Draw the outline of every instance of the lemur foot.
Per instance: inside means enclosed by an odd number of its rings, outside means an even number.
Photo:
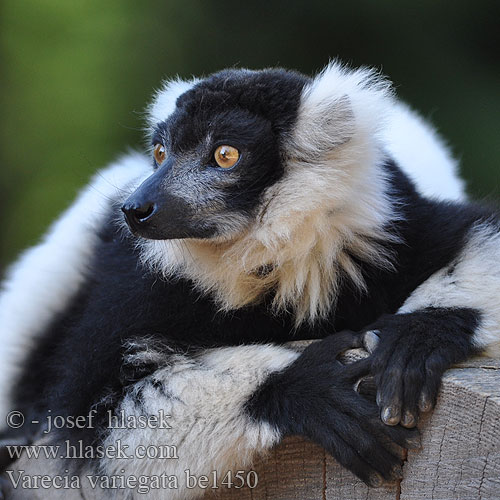
[[[477,321],[477,314],[471,309],[450,309],[428,308],[414,313],[383,316],[371,329],[361,334],[361,341],[366,350],[370,352],[371,372],[374,376],[377,389],[376,401],[379,406],[382,421],[389,426],[400,424],[408,428],[416,427],[420,413],[428,412],[435,406],[444,371],[455,363],[466,359],[472,351],[472,334]]]
[[[370,486],[379,486],[385,481],[391,481],[400,477],[402,461],[402,448],[419,447],[419,431],[387,426],[380,421],[376,404],[357,393],[354,388],[355,383],[370,370],[371,362],[366,359],[345,366],[336,359],[344,350],[361,346],[360,337],[350,332],[341,332],[309,346],[294,363],[282,371],[271,375],[248,402],[247,409],[251,416],[260,421],[266,421],[283,435],[302,435],[322,446],[345,467],[349,469]]]

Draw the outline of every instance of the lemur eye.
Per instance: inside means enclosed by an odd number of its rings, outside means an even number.
[[[165,147],[161,144],[159,143],[154,146],[154,156],[155,160],[158,165],[161,165],[165,159],[166,155]]]
[[[230,168],[236,164],[238,160],[240,155],[238,150],[232,146],[226,145],[220,145],[216,150],[214,154],[214,158],[218,166],[224,168]]]

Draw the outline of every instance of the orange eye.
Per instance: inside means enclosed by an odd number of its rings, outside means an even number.
[[[227,145],[220,145],[216,150],[214,154],[214,158],[218,166],[222,168],[230,168],[236,164],[239,158],[239,151],[235,148],[231,146]]]
[[[159,143],[155,145],[154,150],[154,156],[155,160],[158,165],[161,165],[165,159],[166,155],[165,147],[161,144]]]

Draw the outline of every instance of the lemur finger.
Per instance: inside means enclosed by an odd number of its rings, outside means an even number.
[[[403,376],[404,364],[402,358],[395,360],[392,359],[388,366],[380,378],[382,382],[378,383],[377,400],[379,404],[381,418],[384,423],[388,425],[396,425],[400,422],[403,399]]]
[[[392,442],[403,448],[412,449],[420,447],[420,434],[417,428],[410,429],[406,429],[398,425],[394,426],[385,425],[378,416],[379,413],[374,404],[361,397],[360,397],[355,407],[350,408],[352,415],[366,422],[370,432],[379,436],[384,436],[384,439],[388,439]]]
[[[380,332],[377,330],[369,330],[363,334],[363,346],[370,354],[374,352],[378,345],[380,341]]]
[[[403,408],[401,420],[402,426],[410,428],[415,427],[418,421],[419,413],[419,401],[425,380],[425,360],[420,356],[416,356],[416,358],[411,360],[404,372],[403,381],[404,388],[403,395]]]
[[[429,394],[427,393],[426,389],[423,388],[419,398],[418,405],[419,411],[423,413],[425,413],[431,411],[434,405],[433,400]]]
[[[356,450],[361,459],[367,463],[383,477],[385,481],[393,481],[401,477],[402,457],[398,454],[393,452],[386,444],[381,442],[372,435],[358,435]]]
[[[375,432],[379,432],[386,436],[394,443],[395,443],[402,448],[407,449],[417,449],[421,447],[421,442],[420,433],[417,428],[405,428],[401,426],[389,426],[384,424],[377,420],[378,425],[374,425]]]
[[[400,423],[403,427],[408,428],[412,428],[416,426],[418,421],[419,413],[417,407],[408,407],[404,406],[402,410],[401,419]]]
[[[333,432],[338,432],[341,438],[345,441],[348,446],[352,447],[361,458],[382,475],[385,480],[390,481],[399,478],[401,463],[401,457],[399,453],[395,453],[388,444],[388,438],[380,433],[374,433],[370,425],[367,425],[364,415],[359,418],[355,418],[350,414],[343,413],[333,408],[329,413],[330,421],[327,427]]]
[[[397,479],[400,473],[401,459],[401,454],[386,444],[390,438],[380,432],[374,433],[369,421],[379,421],[376,406],[363,399],[351,390],[346,392],[352,393],[354,399],[345,396],[343,390],[335,391],[339,404],[324,406],[324,411],[315,414],[314,421],[309,421],[306,427],[308,436],[329,451],[333,456],[338,457],[337,453],[346,447],[351,450],[361,461],[374,470],[383,478],[388,481]],[[351,464],[347,466],[352,469]]]
[[[356,434],[349,436],[354,440],[347,443],[355,448],[360,457],[372,467],[379,472],[386,481],[391,481],[399,478],[401,473],[402,459],[401,453],[398,453],[390,444],[387,439],[383,439],[381,435],[367,432],[360,428]]]
[[[378,385],[380,382],[380,378],[383,374],[390,363],[392,358],[396,351],[397,345],[390,337],[380,337],[377,347],[374,352],[370,358],[372,361],[372,371],[375,375],[376,380]]]
[[[423,385],[419,400],[419,409],[424,412],[429,411],[435,406],[443,374],[447,365],[446,361],[443,360],[443,356],[437,353],[433,353],[425,362],[425,381]]]
[[[415,401],[406,399],[405,395],[405,401],[402,407],[401,418],[400,422],[403,427],[408,428],[413,428],[417,425],[419,416],[418,401],[416,403]]]
[[[373,377],[363,377],[354,385],[354,389],[362,396],[372,402],[376,402],[376,397],[377,389],[375,381]]]

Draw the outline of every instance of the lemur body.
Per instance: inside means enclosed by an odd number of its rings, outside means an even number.
[[[425,155],[436,148],[431,158],[449,181],[448,198],[463,198],[461,183],[449,175],[451,162],[445,150],[415,117],[391,99],[388,84],[367,70],[349,71],[333,64],[315,79],[280,70],[228,70],[199,81],[171,83],[159,92],[150,110],[151,135],[157,161],[152,175],[143,156],[131,156],[104,174],[109,181],[83,193],[40,246],[27,253],[12,271],[0,301],[3,339],[22,363],[20,370],[4,375],[3,393],[17,376],[16,390],[3,398],[5,411],[13,406],[41,422],[48,409],[55,415],[85,415],[95,409],[97,428],[64,429],[50,437],[57,442],[112,443],[120,440],[132,449],[138,444],[164,442],[178,447],[179,461],[116,459],[80,464],[83,471],[95,466],[102,474],[150,475],[166,469],[181,478],[186,468],[196,475],[248,465],[256,452],[268,449],[286,434],[301,434],[320,444],[370,485],[393,478],[400,459],[384,443],[382,435],[405,447],[412,444],[419,411],[427,411],[434,404],[443,371],[452,363],[485,349],[495,352],[500,338],[499,273],[495,271],[500,251],[497,217],[489,211],[460,201],[444,201],[424,195],[435,187],[412,166],[407,176],[398,164],[410,150],[387,131],[394,116],[423,137]],[[161,435],[150,429],[105,430],[106,412],[156,415],[161,408],[171,416],[171,429]],[[370,359],[344,368],[335,360],[339,352],[374,337],[381,339]],[[376,378],[382,423],[376,406],[351,389],[356,379],[370,371]],[[279,344],[298,338],[324,339],[299,354]],[[214,153],[225,147],[224,162],[236,151],[240,158],[228,169],[214,162]],[[168,498],[187,498],[186,489],[171,490]],[[119,209],[122,204],[134,237],[124,225]],[[93,491],[97,498],[109,498],[112,491]],[[20,316],[31,301],[33,315]],[[12,331],[31,343],[23,346]]]

